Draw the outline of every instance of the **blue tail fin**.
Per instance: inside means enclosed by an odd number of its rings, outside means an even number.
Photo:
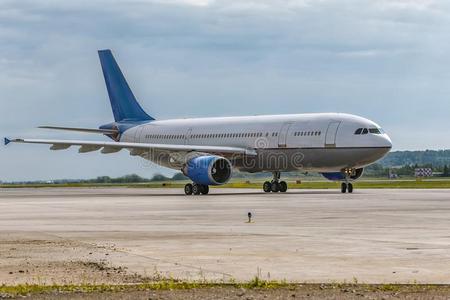
[[[98,51],[104,77],[114,116],[116,122],[127,120],[132,121],[138,121],[155,120],[145,112],[139,104],[133,94],[123,75],[110,50],[102,50]]]

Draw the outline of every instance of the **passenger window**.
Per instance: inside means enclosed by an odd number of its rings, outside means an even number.
[[[364,128],[362,132],[362,134],[368,134],[368,129],[366,128]]]

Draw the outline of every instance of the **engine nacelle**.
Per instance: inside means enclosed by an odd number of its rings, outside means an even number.
[[[344,181],[346,177],[344,172],[330,172],[326,173],[321,173],[323,176],[329,180],[334,181]],[[362,168],[360,168],[355,170],[354,174],[353,174],[348,178],[351,180],[355,180],[361,177],[363,173],[364,169]]]
[[[185,176],[189,177],[192,181],[199,184],[208,185],[222,185],[228,182],[231,177],[232,170],[232,166],[230,162],[225,158],[218,156],[209,155],[205,156],[200,156],[190,159],[187,163],[182,170]]]

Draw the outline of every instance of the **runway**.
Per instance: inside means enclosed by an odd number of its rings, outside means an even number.
[[[209,196],[185,196],[179,189],[83,188],[58,188],[24,189],[0,189],[0,283],[12,284],[29,282],[132,282],[134,277],[170,276],[186,279],[229,280],[249,280],[256,275],[263,278],[303,282],[318,282],[413,283],[450,283],[450,190],[395,190],[391,189],[357,190],[352,194],[342,194],[336,190],[292,190],[284,194],[265,194],[258,190],[232,189],[212,189]],[[247,223],[247,212],[253,213],[253,223]]]

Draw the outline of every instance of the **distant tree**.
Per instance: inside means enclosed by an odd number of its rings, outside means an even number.
[[[91,180],[92,182],[97,183],[109,183],[111,182],[111,178],[108,176],[100,176],[95,179]]]
[[[442,176],[446,177],[450,176],[450,171],[448,166],[446,164],[443,169]]]
[[[129,174],[131,175],[126,175],[121,177],[115,178],[108,178],[110,179],[106,182],[109,183],[136,183],[145,182],[149,180],[144,178],[143,178],[135,174]]]
[[[365,176],[379,177],[383,177],[387,176],[389,172],[389,168],[383,167],[383,165],[377,163],[367,166],[364,171]]]
[[[185,174],[179,173],[175,173],[177,174],[173,175],[172,180],[186,180],[189,178],[184,175]]]
[[[442,167],[450,164],[450,150],[428,150],[424,151],[397,151],[389,153],[389,154],[379,162],[386,167],[397,167],[407,165],[413,165],[417,164],[421,166],[431,164],[436,167]]]
[[[161,174],[158,174],[154,175],[150,181],[166,181],[170,179],[170,178],[167,177]]]

